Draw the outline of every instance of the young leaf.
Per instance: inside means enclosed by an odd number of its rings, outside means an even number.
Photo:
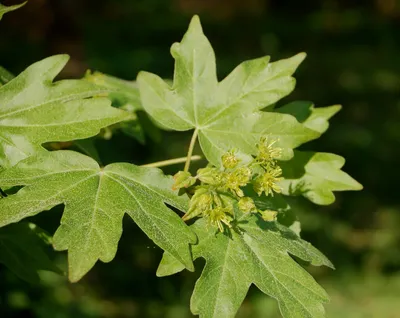
[[[26,2],[23,2],[23,3],[15,5],[9,6],[5,6],[1,4],[0,5],[0,21],[5,13],[13,11],[18,9],[19,8],[20,8],[26,4]]]
[[[19,277],[31,283],[38,283],[39,281],[38,270],[44,270],[51,271],[62,274],[61,272],[52,262],[49,258],[45,250],[47,244],[43,238],[44,233],[35,224],[23,222],[22,223],[10,225],[0,229],[0,261]]]
[[[294,101],[275,110],[280,113],[289,114],[293,116],[301,123],[306,127],[310,129],[314,130],[321,134],[325,132],[328,128],[329,124],[328,120],[337,113],[341,109],[341,105],[336,105],[325,107],[321,107],[315,108],[312,102],[302,101]]]
[[[163,126],[175,130],[181,131],[197,129],[201,147],[206,157],[212,164],[219,166],[221,157],[228,149],[235,148],[246,153],[251,153],[255,151],[255,145],[261,136],[271,134],[277,141],[277,147],[283,148],[285,157],[292,156],[291,149],[318,136],[316,132],[305,127],[297,122],[295,118],[289,115],[267,112],[261,112],[260,110],[274,103],[291,92],[296,84],[292,75],[306,55],[302,53],[291,58],[272,63],[269,62],[270,58],[266,57],[244,62],[235,69],[220,84],[217,79],[214,52],[208,40],[203,33],[199,19],[196,15],[192,20],[188,30],[181,43],[176,43],[170,48],[175,61],[174,81],[172,87],[156,75],[145,72],[138,73],[138,81],[142,103],[145,110],[157,121]]]
[[[42,153],[28,158],[0,174],[0,185],[11,186],[25,186],[16,194],[0,200],[0,227],[37,214],[60,204],[65,204],[65,209],[60,226],[54,235],[53,244],[56,250],[69,250],[69,276],[71,281],[77,281],[91,269],[99,258],[102,262],[109,262],[114,258],[122,231],[122,219],[125,213],[129,214],[141,229],[159,246],[170,253],[189,269],[194,270],[188,243],[196,243],[196,237],[178,216],[165,205],[165,203],[182,210],[186,209],[187,200],[171,190],[173,182],[172,178],[163,175],[160,169],[140,167],[125,163],[112,164],[101,169],[93,159],[72,151],[56,151],[48,153]]]
[[[295,151],[295,156],[290,161],[281,163],[284,179],[279,183],[282,188],[282,193],[288,195],[302,195],[314,203],[322,205],[329,205],[335,201],[335,197],[332,191],[358,190],[362,190],[362,185],[352,178],[346,173],[341,170],[345,162],[344,158],[335,154],[327,153],[303,152]]]
[[[207,227],[203,218],[191,226],[199,238],[199,244],[192,246],[193,259],[201,257],[206,258],[206,264],[202,273],[195,286],[191,301],[191,309],[194,314],[199,314],[201,318],[234,317],[246,295],[251,284],[255,284],[260,290],[278,301],[281,312],[284,317],[324,317],[324,309],[321,303],[329,301],[325,292],[306,271],[299,266],[288,254],[291,254],[317,266],[324,265],[334,268],[330,261],[310,244],[300,239],[297,235],[287,228],[275,222],[266,222],[254,215],[242,215],[238,223],[239,230],[231,232],[231,237],[222,233],[218,233]],[[171,255],[165,254],[158,270],[158,275],[169,275],[181,270]]]
[[[52,83],[53,79],[61,70],[70,58],[66,55],[57,55],[45,59],[30,66],[18,76],[0,88],[0,166],[9,167],[21,160],[41,149],[41,144],[51,141],[66,141],[86,138],[97,134],[101,128],[131,118],[127,112],[111,107],[108,99],[99,97],[89,98],[103,93],[105,89],[83,80],[65,80]]]

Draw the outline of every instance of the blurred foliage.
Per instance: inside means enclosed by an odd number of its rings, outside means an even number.
[[[200,13],[205,31],[216,51],[221,78],[241,61],[269,54],[275,60],[303,51],[309,55],[297,73],[298,87],[284,102],[295,100],[312,100],[317,107],[341,103],[344,108],[331,121],[330,129],[322,138],[302,148],[336,153],[348,159],[343,169],[364,185],[364,190],[356,193],[338,193],[336,203],[327,207],[319,207],[300,199],[293,202],[302,225],[302,236],[326,254],[336,266],[336,271],[319,268],[309,269],[333,298],[327,309],[327,317],[398,317],[398,303],[400,299],[400,206],[397,183],[400,178],[398,163],[400,152],[400,0],[345,1],[341,0],[302,1],[222,0],[85,0],[31,0],[21,10],[3,16],[0,32],[0,64],[16,74],[33,62],[55,53],[69,53],[72,58],[62,77],[82,77],[88,68],[128,80],[134,80],[139,70],[151,71],[168,78],[172,77],[173,61],[169,54],[170,45],[181,38],[192,14]],[[109,264],[100,263],[78,284],[69,284],[65,277],[42,271],[40,285],[32,285],[20,280],[4,267],[0,267],[0,311],[2,317],[75,318],[99,317],[191,317],[188,307],[191,290],[198,274],[185,272],[172,277],[156,278],[155,271],[162,253],[127,219],[116,260]],[[165,133],[159,138],[146,138],[147,147],[117,129],[110,140],[94,139],[102,163],[126,161],[140,164],[185,155],[190,136],[184,133]],[[275,303],[252,288],[237,317],[278,317]],[[31,219],[49,233],[54,233],[60,218],[60,207]],[[58,263],[61,268],[66,269],[65,255],[60,253]],[[167,167],[164,172],[175,173],[178,167]],[[2,4],[13,5],[19,1],[5,0]]]

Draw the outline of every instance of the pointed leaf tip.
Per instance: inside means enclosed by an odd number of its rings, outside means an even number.
[[[26,1],[20,4],[9,6],[5,6],[0,3],[0,21],[2,18],[5,13],[13,11],[18,9],[25,5],[28,2]]]
[[[194,15],[191,20],[188,30],[191,31],[200,31],[202,34],[202,27],[200,19],[198,15]]]

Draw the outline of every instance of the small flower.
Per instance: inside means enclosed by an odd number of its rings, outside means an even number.
[[[252,198],[248,197],[243,197],[238,201],[238,205],[239,209],[245,213],[254,212],[256,211],[256,207],[254,202]]]
[[[181,188],[187,188],[193,185],[196,181],[196,179],[188,172],[180,171],[174,175],[174,181],[175,181],[172,187],[173,190],[177,190]]]
[[[280,177],[282,173],[282,172],[281,168],[277,166],[272,168],[270,165],[263,175],[259,176],[254,182],[253,187],[256,192],[259,196],[264,192],[268,196],[270,193],[273,197],[273,192],[279,193],[281,192],[281,188],[276,183],[280,181],[284,178]]]
[[[226,174],[225,185],[225,186],[229,189],[235,194],[240,197],[243,197],[244,195],[243,191],[239,188],[245,186],[249,183],[252,173],[251,169],[247,167],[241,167],[236,169],[232,172]]]
[[[273,222],[271,221],[276,221],[278,212],[276,211],[270,210],[267,210],[263,211],[259,211],[260,214],[264,221]]]
[[[258,154],[256,158],[258,161],[264,164],[267,164],[272,162],[280,157],[282,153],[282,149],[277,147],[273,147],[277,140],[269,141],[267,137],[261,137],[260,142],[257,146],[258,150]]]
[[[224,224],[230,228],[232,227],[230,223],[233,219],[232,214],[232,207],[217,207],[207,212],[209,223],[214,226],[217,226],[221,233],[222,231],[223,233],[223,224]]]
[[[221,157],[223,166],[227,169],[231,169],[235,168],[238,164],[240,160],[235,156],[234,151],[235,150],[230,150],[230,151],[226,153]]]

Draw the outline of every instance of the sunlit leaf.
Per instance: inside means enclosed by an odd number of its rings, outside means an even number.
[[[306,55],[301,53],[291,58],[270,63],[270,58],[266,57],[244,62],[237,67],[221,82],[217,81],[215,58],[213,50],[208,40],[203,33],[199,19],[196,15],[190,24],[189,28],[182,41],[173,45],[170,51],[175,60],[174,82],[172,86],[156,75],[142,71],[138,76],[138,81],[142,103],[145,110],[164,127],[180,131],[197,129],[201,147],[208,160],[215,165],[220,165],[220,159],[222,154],[231,148],[235,148],[245,153],[254,153],[257,141],[264,135],[270,135],[278,141],[276,145],[284,149],[284,157],[288,158],[292,156],[292,149],[307,141],[319,137],[318,133],[302,125],[291,115],[260,111],[290,93],[296,84],[292,75]]]
[[[281,166],[283,170],[284,179],[280,184],[283,189],[283,193],[287,195],[302,195],[314,203],[322,205],[327,205],[333,203],[335,199],[333,191],[361,190],[362,186],[355,180],[346,173],[341,170],[345,162],[344,158],[334,154],[326,153],[304,152],[296,151],[294,158],[287,162],[282,162]]]
[[[19,75],[0,88],[0,166],[9,167],[40,150],[43,143],[51,141],[66,141],[86,138],[97,134],[101,128],[130,118],[130,113],[111,107],[108,99],[100,97],[89,98],[104,93],[105,89],[83,80],[64,80],[52,83],[54,77],[58,74],[68,61],[68,55],[57,55],[43,60],[32,65]]]

